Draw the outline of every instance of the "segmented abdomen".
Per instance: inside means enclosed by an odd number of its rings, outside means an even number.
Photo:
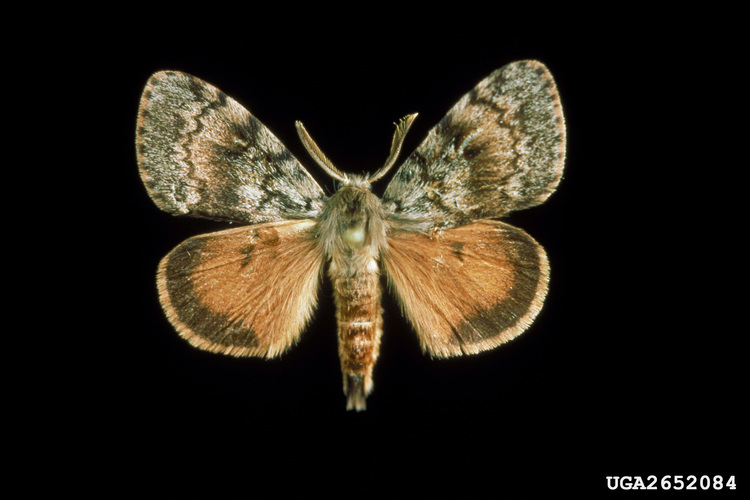
[[[335,266],[331,266],[330,275],[333,285],[338,327],[339,351],[342,370],[344,391],[347,397],[347,409],[364,410],[366,406],[366,398],[373,388],[372,372],[379,353],[382,325],[381,286],[377,267],[371,264],[349,276],[343,276],[336,271]]]

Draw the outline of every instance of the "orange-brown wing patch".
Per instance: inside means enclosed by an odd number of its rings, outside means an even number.
[[[210,351],[239,356],[273,357],[281,354],[296,341],[309,320],[315,307],[323,260],[323,253],[316,244],[312,231],[315,221],[285,221],[237,228],[190,238],[177,247],[163,259],[159,267],[157,279],[161,302],[168,318],[180,335],[196,347]]]
[[[418,333],[423,350],[433,356],[444,357],[476,353],[493,348],[516,337],[529,326],[541,308],[547,289],[549,270],[547,258],[543,248],[522,230],[500,222],[486,220],[428,235],[395,229],[388,236],[388,251],[383,254],[384,267],[392,287],[400,300],[404,312]]]

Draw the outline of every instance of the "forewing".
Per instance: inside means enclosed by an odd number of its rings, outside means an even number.
[[[554,80],[545,66],[537,61],[521,61],[506,65],[492,73],[461,99],[431,131],[419,147],[407,158],[386,189],[382,202],[393,218],[424,222],[443,228],[455,227],[479,219],[500,217],[510,212],[540,204],[554,191],[562,175],[565,152],[565,125],[560,101]]]
[[[317,293],[324,256],[313,238],[314,221],[287,221],[236,228],[190,238],[178,246],[161,261],[157,277],[160,300],[168,318],[182,337],[198,348],[238,356],[274,357],[280,354],[295,342],[310,318],[317,302]]]
[[[272,133],[237,102],[206,82],[185,73],[165,71],[154,74],[147,83],[140,102],[136,143],[141,177],[151,197],[160,208],[174,214],[255,223],[294,219],[314,218],[321,210],[325,195],[319,185]]]
[[[501,222],[484,220],[449,230],[436,231],[431,235],[406,231],[392,231],[388,239],[389,249],[384,253],[383,262],[391,287],[399,299],[405,314],[417,332],[423,349],[432,356],[444,357],[475,353],[493,348],[517,336],[528,327],[541,309],[547,290],[549,271],[548,261],[544,249],[522,230]]]

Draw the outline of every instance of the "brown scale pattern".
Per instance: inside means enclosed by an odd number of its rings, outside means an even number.
[[[358,271],[352,276],[336,277],[332,276],[338,328],[339,350],[343,379],[344,391],[347,397],[347,409],[364,410],[366,398],[373,388],[373,369],[378,358],[382,331],[382,311],[381,300],[382,293],[378,271],[365,270]]]

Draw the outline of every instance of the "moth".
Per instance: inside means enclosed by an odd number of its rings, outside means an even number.
[[[229,96],[194,76],[172,70],[152,74],[142,94],[137,123],[137,158],[142,180],[156,206],[169,213],[236,222],[244,225],[191,238],[175,247],[158,265],[157,281],[160,300],[169,321],[183,338],[199,349],[235,356],[277,357],[297,342],[316,306],[319,284],[325,271],[332,283],[336,312],[339,352],[347,409],[364,410],[373,385],[373,369],[379,354],[383,321],[381,301],[383,274],[418,336],[424,352],[439,358],[479,353],[509,341],[527,329],[540,310],[548,289],[549,265],[544,249],[526,232],[498,220],[509,213],[538,205],[548,198],[560,181],[565,157],[565,123],[554,78],[542,63],[527,59],[497,69],[461,98],[398,168],[380,198],[370,190],[397,162],[405,137],[417,114],[411,114],[398,121],[385,165],[370,176],[342,173],[323,153],[300,122],[296,122],[297,133],[310,156],[340,187],[329,197],[303,166],[259,120]]]

